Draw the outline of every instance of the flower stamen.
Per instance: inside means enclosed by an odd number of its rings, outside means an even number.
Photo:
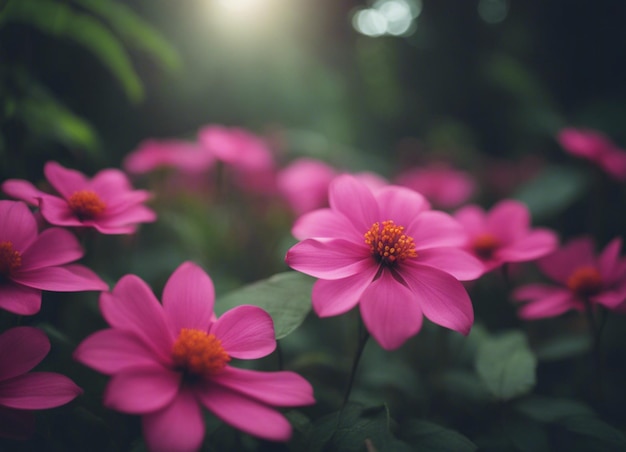
[[[175,342],[172,349],[172,358],[176,369],[183,371],[186,375],[194,377],[202,377],[219,373],[231,359],[222,346],[220,340],[214,335],[199,330],[183,328]]]
[[[414,239],[404,233],[404,227],[396,225],[393,220],[387,220],[382,222],[382,226],[379,222],[374,223],[370,229],[364,235],[365,243],[370,246],[372,256],[379,262],[389,266],[393,265],[408,258],[413,258],[417,257],[417,253],[415,249]]]
[[[0,275],[10,275],[19,268],[22,264],[22,260],[21,253],[15,250],[11,241],[4,241],[0,243]]]
[[[80,190],[75,192],[69,197],[68,202],[69,205],[72,210],[80,220],[87,220],[96,218],[106,209],[106,205],[94,191],[88,190]]]
[[[579,295],[585,297],[596,294],[602,287],[602,278],[599,272],[596,268],[589,266],[578,267],[567,279],[567,286],[570,290]]]
[[[489,233],[485,233],[475,237],[472,243],[472,248],[476,255],[483,259],[489,259],[493,257],[493,254],[500,245],[500,241],[493,235]]]

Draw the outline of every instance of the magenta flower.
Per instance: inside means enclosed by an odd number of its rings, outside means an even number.
[[[459,280],[476,279],[482,272],[482,264],[469,254],[459,249],[464,239],[463,229],[453,218],[442,212],[429,210],[429,205],[423,196],[412,190],[396,186],[388,186],[372,192],[365,184],[352,176],[344,175],[336,178],[331,184],[329,191],[330,208],[316,210],[300,217],[292,230],[295,237],[302,240],[288,251],[286,261],[290,267],[317,278],[312,294],[313,308],[320,317],[340,315],[359,305],[362,318],[368,330],[383,348],[389,350],[397,348],[421,329],[423,315],[439,325],[467,334],[473,322],[473,308],[468,295]]]
[[[204,147],[196,143],[179,140],[160,140],[151,139],[141,142],[137,148],[126,156],[123,163],[124,169],[130,173],[137,174],[142,174],[150,172],[162,167],[173,168],[178,170],[183,173],[194,174],[205,172],[212,167],[215,161],[215,156]]]
[[[94,333],[82,342],[75,352],[75,358],[84,364],[112,377],[104,394],[104,406],[127,413],[142,415],[143,430],[149,449],[155,451],[175,451],[197,450],[202,443],[205,431],[201,407],[205,407],[225,422],[252,435],[275,441],[286,441],[290,437],[291,427],[286,418],[272,407],[289,407],[314,403],[312,388],[308,382],[292,371],[264,372],[239,369],[228,365],[231,358],[252,359],[269,355],[276,346],[272,320],[266,312],[255,306],[240,306],[225,313],[217,320],[213,317],[214,287],[210,277],[194,264],[187,261],[174,272],[165,285],[162,306],[144,281],[133,275],[127,275],[120,280],[111,293],[103,293],[100,300],[101,311],[111,328]]]
[[[613,239],[596,258],[594,251],[594,240],[590,237],[585,236],[573,240],[553,253],[539,260],[537,264],[543,273],[559,285],[531,284],[520,287],[514,291],[513,296],[516,300],[527,302],[519,311],[520,318],[533,319],[557,316],[569,310],[583,311],[586,303],[599,304],[610,310],[626,311],[626,259],[620,258],[620,253],[622,242],[620,238]]]
[[[615,144],[605,135],[598,131],[590,129],[565,128],[560,130],[557,136],[557,140],[564,150],[575,156],[587,159],[597,165],[608,174],[615,179],[619,181],[626,181],[626,152]]]
[[[2,190],[8,195],[40,208],[41,213],[47,222],[53,225],[71,227],[92,227],[105,234],[129,234],[135,232],[138,223],[155,221],[156,213],[142,204],[151,197],[147,191],[133,189],[126,175],[117,169],[106,169],[99,172],[91,179],[77,171],[65,168],[59,164],[51,161],[45,164],[44,172],[48,182],[61,196],[52,195],[41,191],[28,181],[12,179],[2,183]]]
[[[327,204],[328,192],[328,187],[331,181],[336,175],[335,169],[329,165],[321,161],[307,158],[302,158],[292,162],[292,163],[280,171],[277,177],[277,183],[278,189],[296,215],[300,215],[315,209],[323,207]]]
[[[396,176],[395,183],[412,189],[422,194],[435,206],[441,208],[453,208],[458,206],[465,202],[473,195],[476,190],[476,184],[472,177],[466,172],[454,169],[443,163],[434,163],[427,166],[409,169]]]
[[[83,250],[74,235],[69,231],[59,228],[49,228],[38,234],[36,218],[26,205],[20,201],[0,201],[0,276],[0,308],[21,315],[32,315],[40,311],[42,290],[69,292],[97,290],[107,290],[108,286],[94,273],[84,266],[70,263],[83,257]]]
[[[50,352],[50,343],[43,331],[30,327],[15,327],[0,334],[0,436],[15,439],[26,439],[34,433],[34,426],[35,418],[32,410],[38,410],[56,407],[66,404],[82,393],[82,390],[67,377],[56,373],[48,372],[29,372]]]
[[[506,263],[531,261],[546,255],[556,249],[558,243],[558,239],[555,233],[545,228],[530,228],[530,214],[525,204],[514,200],[504,200],[497,203],[488,213],[476,205],[465,206],[457,211],[454,216],[465,228],[467,236],[463,247],[483,262],[486,273]]]

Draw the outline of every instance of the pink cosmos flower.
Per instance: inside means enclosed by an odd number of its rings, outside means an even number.
[[[46,336],[41,330],[30,327],[15,327],[0,334],[0,436],[15,439],[26,439],[34,433],[34,426],[35,418],[32,410],[38,410],[56,407],[66,404],[82,393],[82,390],[67,377],[56,373],[48,372],[29,372],[50,352],[50,342]]]
[[[464,248],[482,261],[485,267],[484,271],[488,272],[506,263],[531,261],[546,255],[556,249],[558,243],[558,239],[555,233],[545,228],[530,228],[530,214],[525,204],[514,200],[504,200],[497,203],[488,213],[476,205],[468,205],[458,210],[453,216],[463,225],[467,233]]]
[[[607,136],[597,130],[587,129],[565,128],[559,131],[557,139],[562,147],[571,154],[592,161],[612,177],[619,181],[626,181],[626,152],[613,143]]]
[[[68,292],[98,290],[107,290],[108,286],[94,273],[84,266],[70,263],[83,257],[83,250],[74,235],[69,231],[59,228],[48,228],[39,235],[35,216],[26,205],[17,201],[0,201],[0,308],[21,315],[32,315],[38,312],[41,306],[42,290]]]
[[[451,168],[449,165],[440,162],[421,167],[413,168],[405,171],[398,175],[395,180],[396,184],[408,187],[424,195],[434,205],[440,208],[453,208],[458,206],[467,201],[474,193],[476,189],[476,184],[472,177],[466,172]]]
[[[594,242],[591,237],[585,236],[570,241],[553,253],[539,260],[537,264],[543,273],[559,285],[531,284],[520,287],[514,291],[513,298],[519,301],[527,302],[519,311],[520,318],[533,319],[557,316],[569,310],[584,311],[586,302],[601,305],[610,310],[626,311],[626,259],[620,258],[622,242],[620,238],[613,239],[596,258],[594,251]]]
[[[300,215],[310,211],[327,205],[328,187],[331,181],[336,175],[336,170],[329,165],[321,161],[307,158],[302,158],[294,161],[280,171],[277,177],[277,183],[278,189],[296,215]]]
[[[48,181],[61,196],[52,195],[41,191],[28,181],[13,179],[5,181],[2,185],[2,190],[10,196],[22,200],[31,205],[39,207],[42,215],[51,225],[74,227],[92,227],[105,234],[129,234],[135,232],[138,223],[155,221],[156,213],[142,204],[151,197],[147,191],[133,189],[125,174],[117,169],[106,169],[99,172],[91,179],[77,171],[65,168],[56,162],[51,161],[45,164],[44,172]]]
[[[312,296],[313,308],[320,317],[340,315],[359,305],[362,318],[368,330],[382,347],[388,350],[396,349],[421,329],[423,315],[439,325],[467,334],[473,322],[473,308],[468,295],[459,280],[476,279],[482,272],[482,264],[468,253],[459,249],[464,239],[462,227],[450,216],[442,212],[429,210],[429,205],[422,195],[405,187],[387,186],[373,192],[362,182],[350,175],[341,175],[332,182],[329,191],[330,208],[320,209],[306,214],[298,219],[292,231],[295,237],[302,240],[288,251],[286,261],[290,267],[320,279],[314,285]]]
[[[290,437],[291,427],[286,418],[272,407],[289,407],[314,403],[312,388],[308,382],[292,371],[262,372],[235,368],[228,365],[231,358],[250,359],[263,357],[272,352],[276,345],[272,320],[266,312],[256,306],[239,306],[225,313],[218,319],[213,316],[214,286],[209,276],[193,263],[187,261],[175,271],[165,285],[162,306],[144,281],[133,275],[127,275],[120,280],[111,293],[103,293],[100,300],[101,311],[111,328],[94,333],[82,342],[75,352],[75,359],[98,371],[112,376],[104,395],[104,406],[127,413],[142,415],[143,430],[149,449],[155,451],[175,451],[197,450],[202,443],[205,431],[201,407],[205,407],[225,422],[250,434],[274,441],[285,441]]]
[[[123,163],[124,169],[130,173],[137,174],[142,174],[150,172],[162,167],[174,168],[184,173],[195,174],[205,172],[214,164],[215,156],[204,147],[196,143],[180,140],[161,140],[149,139],[140,143],[137,148],[126,156]]]

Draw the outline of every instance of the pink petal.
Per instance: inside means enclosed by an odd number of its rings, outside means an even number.
[[[97,228],[105,228],[124,227],[138,223],[146,223],[155,221],[157,217],[155,212],[151,209],[142,205],[134,205],[114,215],[108,215],[105,217],[97,219],[93,225]]]
[[[291,437],[292,427],[285,417],[276,410],[237,392],[217,385],[206,385],[197,394],[200,398],[202,404],[219,418],[228,424],[245,432],[258,437],[274,441],[287,441]]]
[[[591,266],[595,267],[594,244],[593,239],[588,236],[583,236],[572,240],[551,254],[540,259],[537,263],[542,272],[555,281],[565,284],[570,276],[577,268],[585,266]]]
[[[142,418],[143,433],[149,450],[153,452],[169,452],[173,451],[182,452],[192,452],[200,449],[205,435],[205,426],[200,406],[191,390],[182,387],[176,398],[168,405],[158,411],[145,414]]]
[[[107,386],[103,397],[105,406],[120,411],[131,414],[146,414],[164,408],[174,400],[178,393],[182,378],[182,374],[168,369],[158,364],[127,369],[112,376]]]
[[[19,315],[32,315],[40,311],[42,294],[41,290],[19,285],[10,281],[0,282],[0,308]]]
[[[116,217],[128,210],[134,208],[151,199],[152,195],[151,192],[144,190],[130,190],[130,187],[128,190],[117,192],[110,190],[104,190],[105,194],[101,196],[102,200],[106,203],[106,209],[101,218]]]
[[[54,161],[48,161],[44,167],[44,173],[47,179],[57,192],[61,194],[67,200],[71,195],[77,191],[86,189],[89,183],[88,178],[82,173],[78,171],[66,168]]]
[[[368,246],[363,241],[363,245],[358,245],[343,239],[307,239],[298,243],[288,250],[285,260],[290,267],[303,273],[323,279],[341,279],[366,270],[376,264],[370,253]]]
[[[436,268],[453,276],[457,279],[463,281],[476,279],[482,275],[485,271],[483,263],[472,255],[458,248],[442,247],[423,250],[419,252],[416,262],[420,264]]]
[[[83,227],[85,225],[75,214],[70,208],[68,204],[64,199],[53,196],[46,196],[41,198],[40,205],[40,211],[45,220],[49,223],[57,226],[76,227]]]
[[[30,246],[37,236],[38,232],[35,217],[24,203],[17,201],[3,201],[0,201],[0,242],[8,241],[12,243],[13,247],[16,251],[22,252]]]
[[[512,298],[518,301],[533,300],[548,297],[558,293],[569,292],[569,291],[560,287],[552,286],[544,284],[539,284],[529,284],[516,288],[512,293]]]
[[[386,350],[393,350],[398,348],[411,337],[418,333],[422,326],[423,316],[415,294],[407,287],[397,281],[388,271],[384,271],[381,277],[372,282],[363,295],[360,304],[360,311],[365,325],[376,341]]]
[[[35,432],[35,413],[31,411],[19,410],[0,406],[0,438],[6,438],[16,440],[24,440],[33,436]]]
[[[211,322],[213,312],[215,293],[213,282],[204,270],[192,262],[185,262],[178,267],[169,278],[164,288],[162,297],[163,303],[163,310],[170,320],[173,328],[172,333],[177,336],[182,328],[189,328],[207,331]]]
[[[332,209],[337,211],[347,217],[357,230],[363,234],[369,230],[375,222],[381,221],[377,202],[369,188],[363,183],[354,177],[349,175],[340,175],[332,181],[329,190],[329,202]]]
[[[521,262],[533,260],[547,255],[555,250],[558,245],[558,238],[555,233],[549,230],[540,228],[536,228],[530,232],[524,237],[516,241],[504,246],[496,251],[496,258],[504,262]]]
[[[293,236],[300,240],[311,238],[341,238],[352,241],[361,240],[365,231],[357,230],[353,224],[343,215],[330,209],[325,208],[316,210],[305,214],[297,219],[291,231]]]
[[[463,226],[469,237],[475,237],[486,232],[486,215],[484,209],[477,205],[468,205],[455,212],[454,217]]]
[[[564,128],[559,131],[557,138],[560,144],[565,150],[574,155],[594,160],[598,158],[614,145],[607,136],[600,132],[594,130],[588,129]]]
[[[67,230],[58,228],[50,228],[43,231],[28,248],[22,254],[22,267],[31,270],[44,267],[56,266],[75,261],[81,258],[84,254],[83,250],[75,236]]]
[[[235,358],[246,359],[252,359],[264,357],[274,351],[276,343],[272,318],[266,311],[256,306],[242,305],[225,312],[211,327],[210,333],[214,334],[221,342],[222,346],[229,355]]]
[[[423,249],[439,247],[456,247],[461,246],[466,242],[467,238],[466,233],[461,224],[449,215],[443,212],[435,211],[427,211],[422,213],[406,228],[405,232],[414,239],[415,247],[418,253]]]
[[[626,299],[626,286],[622,286],[622,287],[611,290],[607,290],[602,292],[597,295],[590,297],[590,301],[600,304],[604,306],[608,309],[615,309],[619,307]]]
[[[86,267],[76,264],[56,267],[48,267],[33,269],[24,269],[20,268],[11,278],[13,281],[26,286],[38,289],[63,292],[96,291],[108,290],[108,285],[103,281],[94,273]]]
[[[77,361],[102,373],[110,375],[135,367],[150,366],[159,364],[157,356],[139,339],[131,332],[114,329],[105,329],[94,333],[81,342],[75,351],[73,356]],[[171,360],[166,362],[161,361],[160,364],[166,365],[171,364]]]
[[[379,208],[379,213],[381,221],[392,220],[397,224],[406,227],[414,221],[418,215],[430,208],[428,201],[419,193],[407,188],[396,186],[388,186],[380,189],[375,195]]]
[[[9,329],[0,335],[0,381],[8,379],[25,373],[31,370],[39,363],[40,363],[50,350],[50,343],[45,333],[37,328],[23,326]]]
[[[473,307],[470,299],[463,285],[452,276],[440,270],[430,267],[413,263],[404,262],[401,274],[413,292],[424,315],[433,322],[464,334],[468,334],[474,321]]]
[[[82,393],[82,389],[75,384],[66,376],[49,372],[31,372],[0,382],[0,405],[12,408],[32,410],[56,407],[66,404]]]
[[[528,320],[541,318],[554,317],[562,314],[571,309],[578,309],[578,305],[570,292],[563,289],[563,291],[557,292],[543,298],[537,299],[523,306],[518,312],[520,318]]]
[[[622,243],[622,239],[618,237],[608,243],[598,258],[598,265],[599,271],[605,281],[611,284],[619,274],[619,259]]]
[[[126,174],[118,169],[108,168],[98,172],[89,183],[89,188],[95,192],[107,203],[113,200],[117,197],[133,190],[133,188]]]
[[[530,225],[530,215],[527,207],[524,203],[513,200],[503,200],[496,204],[487,214],[486,223],[487,231],[500,239],[504,244],[514,241],[519,240],[526,235]]]
[[[162,307],[147,284],[134,274],[123,276],[114,288],[112,293],[102,293],[100,299],[100,309],[105,319],[112,327],[131,332],[143,340],[164,363],[168,361],[174,341],[174,337],[171,326],[166,317]]]
[[[336,280],[319,280],[314,283],[312,294],[312,304],[315,311],[319,317],[329,317],[339,315],[348,311],[357,305],[363,293],[375,277],[378,270],[378,266],[372,266],[364,271],[348,277]]]
[[[224,371],[212,377],[210,385],[216,384],[235,392],[249,397],[255,400],[269,405],[283,407],[300,406],[314,404],[313,388],[304,378],[297,374],[289,371],[265,372],[235,368],[227,366]]]
[[[38,189],[31,183],[25,180],[15,179],[8,179],[2,185],[2,191],[10,197],[23,201],[32,206],[38,206],[40,197],[44,193]]]

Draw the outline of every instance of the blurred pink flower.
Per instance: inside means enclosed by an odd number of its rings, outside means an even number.
[[[32,315],[40,311],[42,290],[69,292],[97,290],[107,290],[108,286],[94,273],[84,266],[70,263],[83,257],[83,251],[75,236],[69,231],[59,228],[49,228],[39,234],[35,217],[26,205],[18,201],[0,201],[0,277],[0,308],[21,315]]]
[[[464,226],[467,236],[463,247],[483,262],[486,273],[506,263],[531,261],[546,255],[558,247],[558,238],[554,232],[545,228],[530,228],[530,214],[525,204],[514,200],[503,200],[493,206],[489,212],[485,212],[482,208],[476,205],[468,205],[458,210],[453,216]]]
[[[321,161],[307,158],[302,158],[294,161],[280,171],[277,176],[277,183],[278,189],[296,215],[300,215],[310,211],[327,205],[328,191],[328,187],[331,181],[336,175],[335,169],[329,165]]]
[[[196,143],[180,140],[161,140],[149,139],[140,143],[137,148],[126,156],[123,163],[123,167],[127,172],[135,174],[142,174],[150,172],[162,167],[174,168],[184,173],[189,173],[193,174],[205,172],[215,163],[215,156],[204,147]]]
[[[31,410],[38,410],[56,407],[66,404],[82,393],[81,389],[66,376],[50,372],[29,372],[50,352],[50,342],[44,333],[38,329],[24,326],[10,329],[0,334],[0,436],[15,439],[26,439],[34,433],[34,427],[35,417]]]
[[[75,351],[75,359],[98,371],[112,376],[104,395],[104,406],[127,413],[142,415],[143,430],[149,449],[153,451],[196,450],[201,446],[205,431],[201,407],[205,407],[225,422],[252,435],[275,441],[286,441],[291,436],[291,426],[285,417],[273,408],[314,404],[312,388],[306,380],[291,371],[263,372],[235,368],[228,365],[231,358],[246,359],[260,358],[272,352],[276,345],[272,320],[266,312],[256,306],[239,306],[225,313],[217,320],[213,317],[214,287],[211,278],[192,262],[185,262],[174,272],[165,285],[162,306],[148,286],[135,275],[125,275],[110,293],[103,293],[100,300],[101,311],[111,328],[97,332],[85,339]]]
[[[41,191],[28,181],[13,179],[5,181],[2,185],[2,190],[8,195],[39,207],[42,215],[48,223],[59,226],[74,227],[92,227],[104,234],[129,234],[136,231],[137,223],[155,221],[156,213],[142,204],[150,198],[150,193],[143,190],[134,190],[124,173],[116,169],[106,169],[99,172],[91,179],[76,170],[67,169],[56,162],[50,161],[44,166],[44,172],[48,181],[61,196],[52,195]]]
[[[442,163],[434,163],[427,166],[414,168],[406,170],[399,174],[395,179],[396,184],[408,187],[422,194],[435,206],[441,208],[453,208],[458,206],[467,201],[474,193],[476,189],[476,184],[473,178],[466,172],[451,168],[449,165]]]
[[[594,251],[594,242],[591,237],[585,236],[570,241],[553,253],[539,260],[538,265],[541,271],[551,279],[559,284],[558,286],[543,284],[531,284],[520,287],[513,292],[513,298],[519,301],[527,302],[519,311],[520,318],[533,319],[557,316],[569,310],[584,311],[586,302],[602,305],[609,310],[626,311],[626,259],[619,258],[622,241],[619,237],[611,241],[596,258]]]
[[[608,174],[615,179],[621,181],[626,181],[626,152],[615,144],[604,134],[596,130],[588,129],[565,128],[560,130],[557,136],[558,141],[564,150],[575,156],[587,159],[593,162],[601,168]]]
[[[428,202],[418,193],[403,187],[388,186],[372,192],[365,184],[352,176],[342,174],[332,182],[329,191],[330,208],[320,209],[306,214],[298,219],[292,230],[295,237],[302,240],[287,252],[286,261],[290,267],[320,279],[314,285],[312,296],[313,307],[320,317],[340,315],[358,305],[364,322],[368,330],[382,347],[388,350],[396,349],[421,329],[423,316],[440,325],[467,334],[473,322],[473,308],[468,295],[459,280],[476,279],[482,272],[482,264],[469,254],[459,249],[464,239],[462,227],[451,217],[443,212],[431,211]]]

